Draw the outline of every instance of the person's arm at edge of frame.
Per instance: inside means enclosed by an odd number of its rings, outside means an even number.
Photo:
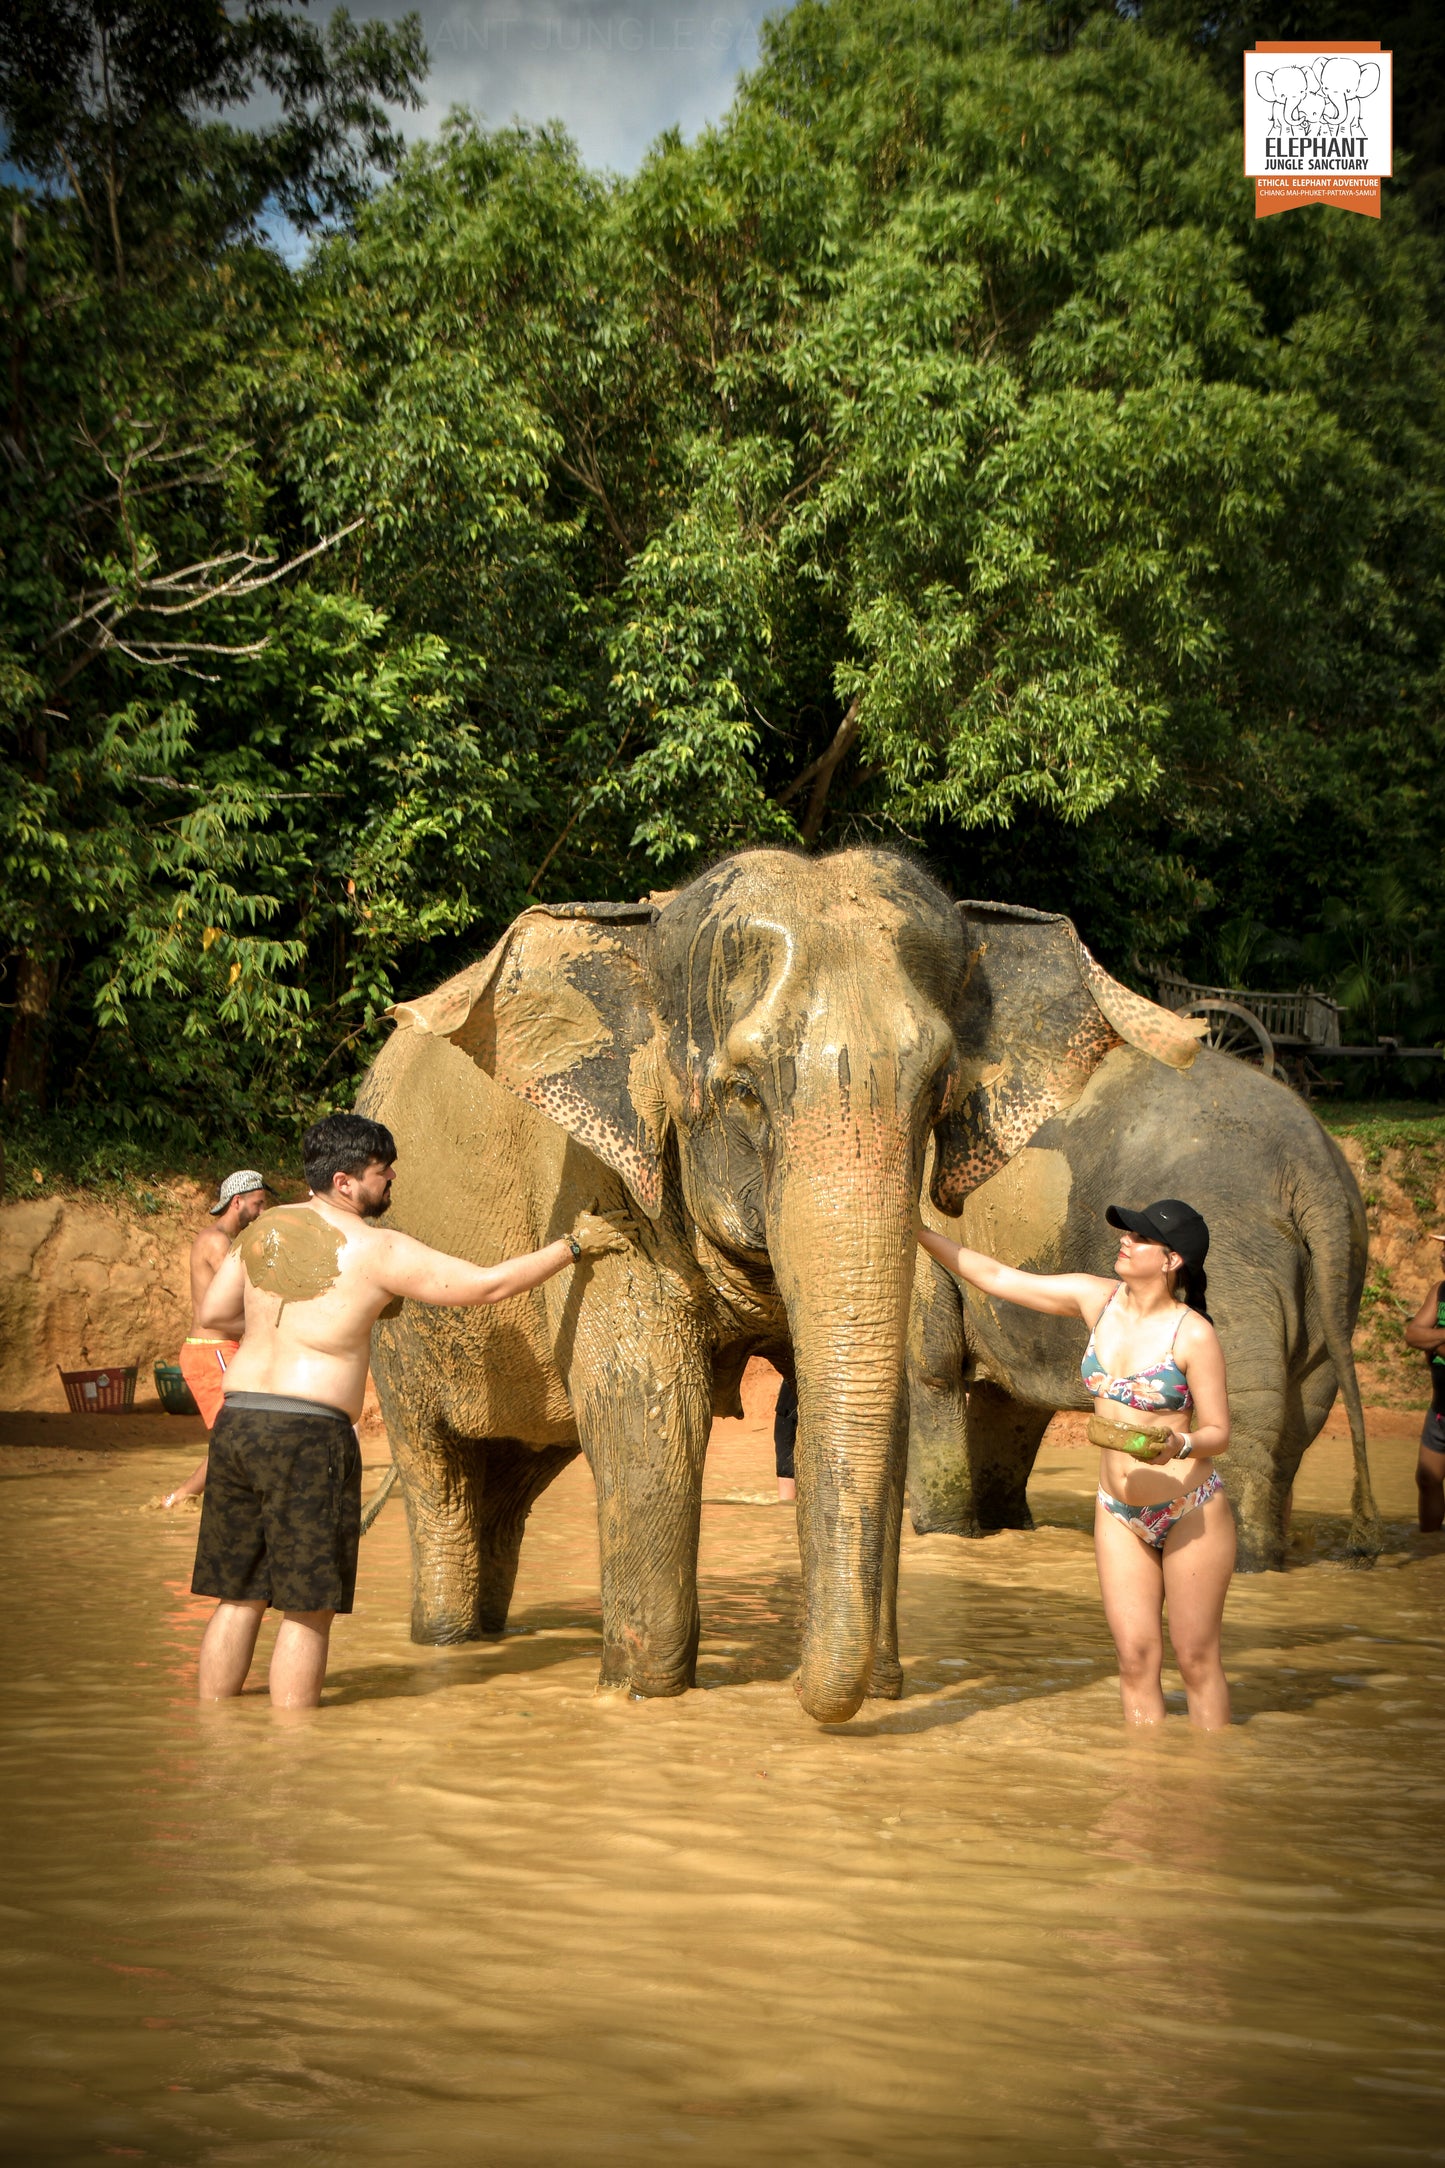
[[[1445,1349],[1445,1328],[1437,1327],[1436,1318],[1438,1313],[1439,1283],[1425,1298],[1417,1311],[1404,1328],[1404,1338],[1407,1345],[1432,1355]],[[1441,1240],[1438,1236],[1431,1239]]]
[[[437,1306],[479,1306],[500,1302],[539,1286],[566,1267],[590,1257],[622,1251],[630,1245],[624,1214],[581,1213],[572,1233],[523,1256],[486,1268],[435,1250],[403,1234],[387,1234],[388,1251],[379,1276],[389,1294]]]
[[[1044,1314],[1081,1317],[1091,1322],[1113,1288],[1114,1282],[1091,1274],[1039,1274],[1006,1265],[985,1253],[967,1249],[920,1222],[916,1231],[920,1245],[946,1270],[988,1295]]]

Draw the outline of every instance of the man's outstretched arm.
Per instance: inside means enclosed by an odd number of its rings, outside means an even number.
[[[621,1251],[629,1245],[621,1215],[581,1214],[570,1236],[564,1236],[536,1251],[486,1268],[432,1249],[405,1235],[391,1235],[378,1277],[390,1294],[438,1306],[478,1306],[503,1301],[540,1285],[570,1265],[584,1257]]]

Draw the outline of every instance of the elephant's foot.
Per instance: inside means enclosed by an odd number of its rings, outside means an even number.
[[[970,1538],[979,1536],[983,1532],[971,1511],[950,1505],[939,1506],[927,1499],[921,1499],[915,1495],[910,1497],[910,1521],[916,1535],[941,1534]]]
[[[1271,1476],[1263,1478],[1247,1473],[1238,1493],[1230,1500],[1236,1523],[1236,1572],[1245,1574],[1285,1571],[1288,1553],[1287,1502],[1293,1494]]]
[[[500,1621],[486,1619],[473,1612],[456,1615],[425,1613],[414,1610],[411,1623],[410,1638],[414,1644],[426,1646],[449,1646],[503,1638],[505,1626],[505,1613]]]
[[[1036,1525],[1025,1495],[1000,1500],[986,1499],[980,1502],[978,1514],[978,1533],[985,1535],[1011,1529],[1032,1531]]]
[[[608,1670],[606,1663],[599,1669],[597,1692],[625,1695],[627,1699],[637,1701],[680,1696],[690,1690],[695,1682],[692,1677],[675,1673],[665,1674],[635,1672],[623,1674]]]
[[[632,1699],[672,1698],[687,1692],[695,1685],[696,1641],[694,1636],[691,1646],[670,1659],[632,1640],[605,1643],[599,1672],[598,1691],[623,1693]]]
[[[896,1701],[903,1697],[903,1673],[901,1663],[896,1652],[880,1652],[875,1654],[866,1691],[866,1698]]]

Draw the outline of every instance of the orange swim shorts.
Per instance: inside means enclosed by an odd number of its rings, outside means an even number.
[[[222,1408],[225,1372],[239,1347],[238,1341],[192,1337],[187,1339],[180,1352],[179,1367],[208,1429],[213,1428]]]

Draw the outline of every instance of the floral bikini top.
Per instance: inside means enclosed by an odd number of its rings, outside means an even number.
[[[1086,1389],[1097,1399],[1104,1398],[1144,1412],[1182,1412],[1192,1406],[1192,1397],[1185,1375],[1173,1357],[1174,1339],[1162,1361],[1139,1373],[1122,1377],[1110,1377],[1094,1351],[1098,1326],[1114,1298],[1113,1293],[1092,1330],[1081,1365],[1081,1376]],[[1182,1308],[1175,1329],[1175,1340],[1185,1312]]]

